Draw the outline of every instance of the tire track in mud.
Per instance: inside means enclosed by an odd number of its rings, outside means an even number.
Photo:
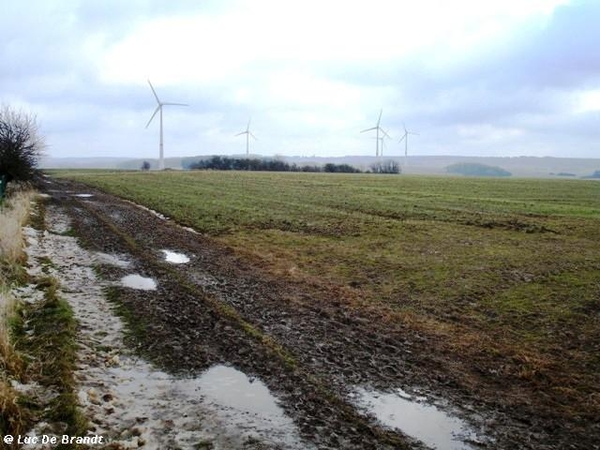
[[[135,341],[139,351],[163,368],[173,372],[197,374],[217,363],[231,364],[249,374],[259,376],[279,398],[285,410],[294,418],[303,436],[322,448],[383,449],[421,448],[420,444],[395,432],[383,429],[361,414],[331,387],[336,386],[325,372],[315,372],[313,367],[305,367],[296,357],[258,326],[244,318],[237,309],[207,291],[179,268],[175,269],[158,256],[158,249],[152,250],[156,236],[161,236],[162,227],[169,228],[170,237],[161,242],[163,248],[180,248],[182,243],[189,239],[190,233],[176,228],[139,209],[98,193],[92,198],[77,198],[65,191],[66,187],[63,183],[52,186],[62,188],[51,193],[54,201],[66,209],[72,219],[75,230],[88,247],[105,252],[132,255],[133,269],[145,276],[150,276],[158,282],[157,291],[139,291],[112,287],[109,294],[126,308],[137,329]],[[100,266],[99,271],[107,279],[115,281],[132,271],[117,267]],[[126,227],[115,223],[120,215],[132,222]]]

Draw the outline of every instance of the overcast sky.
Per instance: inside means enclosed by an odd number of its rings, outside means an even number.
[[[159,115],[145,128],[157,104],[146,80],[150,79],[162,101],[188,103],[190,107],[164,106],[165,157],[205,154],[237,154],[245,152],[245,136],[233,136],[244,130],[252,116],[251,130],[258,140],[251,142],[251,153],[266,155],[332,156],[376,154],[374,134],[359,131],[374,126],[382,109],[381,125],[392,138],[386,142],[385,155],[403,155],[403,126],[420,135],[410,135],[409,155],[444,155],[600,157],[600,0],[400,0],[338,1],[316,0],[289,1],[103,0],[0,0],[0,102],[36,114],[51,156],[127,156],[145,158],[158,157]]]

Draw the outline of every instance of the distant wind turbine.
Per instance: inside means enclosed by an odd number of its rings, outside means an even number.
[[[380,156],[383,156],[383,154],[385,147],[385,139],[386,137],[389,138],[389,136],[385,130],[381,130],[386,134],[378,138],[373,138],[375,139],[379,139],[380,143],[381,143],[379,153]]]
[[[148,82],[150,86],[158,105],[147,124],[146,127],[147,129],[154,118],[158,111],[160,114],[160,131],[159,154],[159,170],[164,170],[164,156],[163,133],[163,106],[167,105],[168,106],[172,105],[177,106],[188,106],[190,105],[179,103],[161,102],[156,93],[149,79]]]
[[[407,164],[407,160],[408,140],[408,136],[411,135],[420,135],[417,133],[415,133],[407,130],[404,123],[403,124],[404,129],[405,133],[399,141],[400,144],[404,139],[405,145],[405,165]]]
[[[252,136],[256,141],[257,139],[252,133],[249,128],[251,123],[251,119],[250,117],[246,130],[235,135],[235,136],[239,136],[245,134],[246,134],[246,154],[248,157],[249,153],[249,137]]]
[[[360,132],[363,133],[369,131],[376,130],[376,156],[378,157],[380,156],[379,145],[379,138],[380,140],[379,134],[380,130],[385,136],[390,137],[380,126],[380,123],[382,114],[382,110],[381,109],[377,123],[378,124],[374,127],[363,130]]]

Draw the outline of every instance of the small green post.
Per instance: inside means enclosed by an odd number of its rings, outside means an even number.
[[[4,199],[5,195],[8,177],[7,175],[1,174],[0,175],[0,200]]]

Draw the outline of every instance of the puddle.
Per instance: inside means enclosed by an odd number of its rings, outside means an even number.
[[[292,420],[285,413],[264,383],[258,379],[249,377],[245,374],[231,367],[217,364],[205,372],[199,377],[197,386],[203,398],[203,404],[211,408],[215,408],[215,412],[231,430],[247,430],[261,438],[277,443],[284,448],[304,449],[313,448],[302,442]]]
[[[259,380],[251,380],[243,373],[233,368],[221,365],[214,366],[196,378],[176,378],[163,372],[152,369],[150,365],[142,361],[133,362],[126,359],[127,367],[110,367],[109,371],[115,382],[114,391],[116,397],[126,399],[130,403],[123,412],[126,419],[134,423],[139,416],[145,414],[145,425],[155,422],[156,427],[164,432],[165,423],[171,423],[166,432],[173,434],[169,448],[199,448],[198,441],[214,442],[216,448],[246,448],[244,444],[256,439],[268,445],[264,448],[283,448],[293,450],[314,450],[311,446],[303,442],[294,424],[278,405],[266,386]],[[167,446],[156,446],[156,440],[149,436],[144,436],[151,448],[167,448]],[[88,394],[82,393],[82,403],[89,403]],[[166,398],[171,399],[173,408],[166,402]],[[200,440],[201,432],[206,436]]]
[[[161,250],[165,255],[165,257],[166,261],[171,263],[178,264],[188,263],[191,259],[183,253],[179,253],[168,250]]]
[[[109,265],[122,268],[126,268],[130,266],[130,261],[127,260],[116,255],[109,254],[101,252],[97,252],[93,255],[93,259],[95,263]]]
[[[203,373],[199,380],[199,386],[206,398],[227,407],[257,415],[262,415],[283,416],[283,411],[277,404],[267,387],[259,380],[255,379],[251,380],[243,373],[231,367],[221,365],[217,365]]]
[[[432,405],[424,403],[424,397],[414,397],[399,389],[394,393],[385,393],[359,388],[356,392],[355,402],[358,406],[367,410],[374,415],[386,426],[399,429],[406,434],[419,440],[431,447],[438,450],[472,450],[475,448],[466,442],[481,442],[475,432],[461,419],[452,416]]]
[[[72,196],[82,198],[87,198],[94,197],[94,194],[89,194],[85,193],[83,194],[75,194]]]
[[[138,274],[134,274],[125,276],[121,280],[121,284],[125,287],[136,289],[145,290],[155,290],[157,286],[155,280],[151,278],[143,277]]]

